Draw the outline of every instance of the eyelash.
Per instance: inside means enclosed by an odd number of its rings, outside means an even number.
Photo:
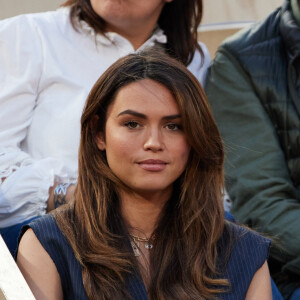
[[[141,125],[137,122],[135,121],[131,121],[133,120],[127,122],[123,125],[129,128],[130,129],[135,129],[139,126]],[[136,127],[132,127],[132,124],[138,125]]]
[[[139,128],[142,125],[140,124],[136,121],[130,120],[132,121],[129,121],[125,123],[124,124],[125,127],[127,127],[132,130]],[[170,123],[165,125],[165,128],[169,129],[171,131],[177,131],[182,130],[182,125],[174,123]],[[176,128],[170,128],[170,126],[174,126]],[[132,126],[133,125],[135,126]]]
[[[170,123],[165,126],[166,127],[173,126],[177,127],[174,129],[168,128],[169,130],[174,131],[182,130],[182,126],[179,124],[174,123]]]

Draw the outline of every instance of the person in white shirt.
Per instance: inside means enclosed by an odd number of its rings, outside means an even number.
[[[155,0],[149,1],[131,0],[125,1],[103,0],[67,0],[58,11],[17,16],[0,22],[0,231],[12,252],[16,247],[18,231],[22,225],[52,209],[72,194],[77,177],[78,150],[80,130],[80,119],[86,98],[92,86],[104,71],[119,58],[134,52],[157,45],[165,51],[182,62],[203,83],[210,59],[206,46],[197,42],[197,31],[202,15],[202,0]]]

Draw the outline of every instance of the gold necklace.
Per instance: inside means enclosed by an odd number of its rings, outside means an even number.
[[[153,247],[153,244],[149,242],[150,238],[144,238],[140,237],[130,234],[131,240],[131,244],[133,251],[135,255],[136,256],[140,256],[140,246],[139,248],[140,242],[144,243],[145,250],[146,249],[150,251]]]

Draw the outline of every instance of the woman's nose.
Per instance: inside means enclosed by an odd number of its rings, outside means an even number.
[[[146,139],[144,145],[144,150],[150,150],[155,152],[163,150],[164,146],[163,142],[163,138],[159,130],[152,130],[154,129],[148,131],[147,134]]]

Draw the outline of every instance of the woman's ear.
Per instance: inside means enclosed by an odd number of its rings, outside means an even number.
[[[99,150],[104,151],[106,148],[105,140],[104,135],[102,132],[97,132],[95,135],[95,141],[97,146]],[[95,115],[92,117],[91,124],[92,127],[93,129],[95,133],[97,129],[97,124],[99,121],[99,116]]]
[[[95,137],[95,141],[99,150],[104,151],[106,148],[106,142],[105,144],[104,134],[102,132],[98,132],[100,133],[97,133]]]

